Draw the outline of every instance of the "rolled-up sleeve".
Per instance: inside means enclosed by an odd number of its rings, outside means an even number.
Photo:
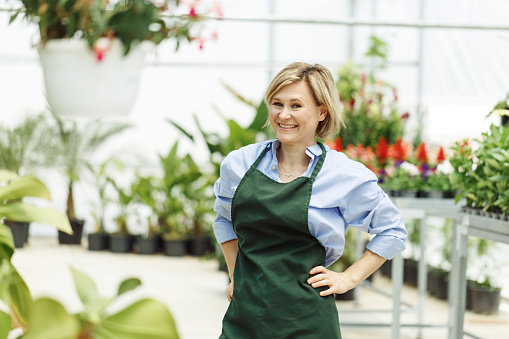
[[[233,229],[233,226],[231,220],[231,203],[236,187],[235,178],[229,166],[230,157],[224,159],[221,165],[220,172],[220,177],[216,182],[214,186],[214,192],[216,196],[216,200],[214,206],[214,211],[218,214],[213,225],[214,233],[219,244],[237,238],[237,236]]]
[[[407,234],[401,214],[389,198],[377,184],[376,178],[367,177],[360,181],[359,185],[346,195],[341,205],[340,210],[348,226],[357,228],[375,236],[366,247],[371,251],[387,259],[391,259],[398,253],[406,249],[405,242]]]

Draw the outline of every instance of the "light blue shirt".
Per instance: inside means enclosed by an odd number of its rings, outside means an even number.
[[[326,266],[330,265],[342,255],[345,242],[344,234],[347,227],[354,227],[375,236],[368,244],[367,249],[387,259],[391,259],[406,248],[405,243],[407,233],[400,213],[390,199],[378,185],[376,175],[362,164],[352,160],[342,153],[325,146],[327,153],[322,167],[313,185],[308,216],[309,231],[326,249]],[[213,225],[216,238],[221,243],[238,238],[231,223],[231,202],[236,189],[245,174],[263,150],[270,147],[271,151],[264,154],[257,169],[275,181],[280,182],[276,152],[281,143],[276,139],[250,145],[232,152],[223,160],[220,170],[220,176],[214,187],[216,198],[214,209],[218,214]],[[318,144],[307,148],[306,153],[311,159],[308,169],[301,175],[309,178],[323,150]]]

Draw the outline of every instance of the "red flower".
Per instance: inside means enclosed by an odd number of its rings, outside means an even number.
[[[384,164],[387,161],[388,157],[388,146],[386,141],[384,137],[380,137],[378,143],[375,147],[376,153],[377,158],[380,164]]]
[[[406,159],[406,155],[405,150],[402,145],[402,141],[401,137],[396,140],[396,144],[394,146],[394,155],[393,155],[395,160],[398,161],[404,162]]]
[[[335,143],[335,150],[339,152],[342,152],[343,150],[343,146],[341,137],[337,137],[339,138],[336,138]]]
[[[401,115],[401,119],[404,120],[408,119],[409,117],[409,112],[405,112],[405,113]]]
[[[394,101],[398,102],[396,101],[398,101],[398,97],[396,88],[394,86],[392,89],[394,97]]]
[[[426,147],[424,142],[422,142],[417,148],[417,158],[422,164],[426,164],[428,161],[428,157]]]
[[[444,151],[443,147],[440,147],[439,152],[438,152],[436,160],[437,164],[439,164],[445,161],[446,159],[444,152]]]

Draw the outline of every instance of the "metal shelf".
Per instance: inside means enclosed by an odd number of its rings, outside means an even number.
[[[392,313],[392,324],[374,323],[363,323],[362,326],[386,327],[391,326],[391,339],[400,339],[400,329],[403,327],[413,327],[418,328],[418,338],[422,337],[421,328],[437,328],[444,327],[451,328],[451,322],[439,324],[432,324],[424,323],[424,316],[425,302],[427,295],[427,266],[425,261],[420,258],[426,258],[426,244],[427,222],[427,217],[437,217],[454,219],[457,215],[460,208],[461,203],[455,204],[453,199],[423,198],[402,198],[396,197],[391,199],[396,206],[400,211],[404,220],[415,219],[420,219],[419,259],[418,268],[418,292],[419,298],[416,310],[418,314],[418,321],[414,324],[402,324],[400,320],[401,313],[406,311],[401,309],[402,303],[401,298],[401,294],[403,282],[403,274],[404,262],[401,254],[396,255],[392,260],[392,292],[393,306],[391,310],[385,310]],[[354,326],[359,325],[352,323],[342,323],[341,326]],[[357,245],[360,250],[362,243],[358,241]]]
[[[452,268],[449,289],[449,306],[451,325],[449,335],[449,339],[461,339],[465,333],[463,329],[464,325],[464,318],[466,302],[466,278],[468,239],[469,236],[474,236],[493,241],[509,244],[509,222],[484,216],[469,214],[462,212],[457,215],[454,230],[452,264]]]

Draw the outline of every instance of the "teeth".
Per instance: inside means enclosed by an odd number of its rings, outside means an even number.
[[[285,125],[281,124],[279,125],[283,128],[292,128],[296,126],[297,125]]]

